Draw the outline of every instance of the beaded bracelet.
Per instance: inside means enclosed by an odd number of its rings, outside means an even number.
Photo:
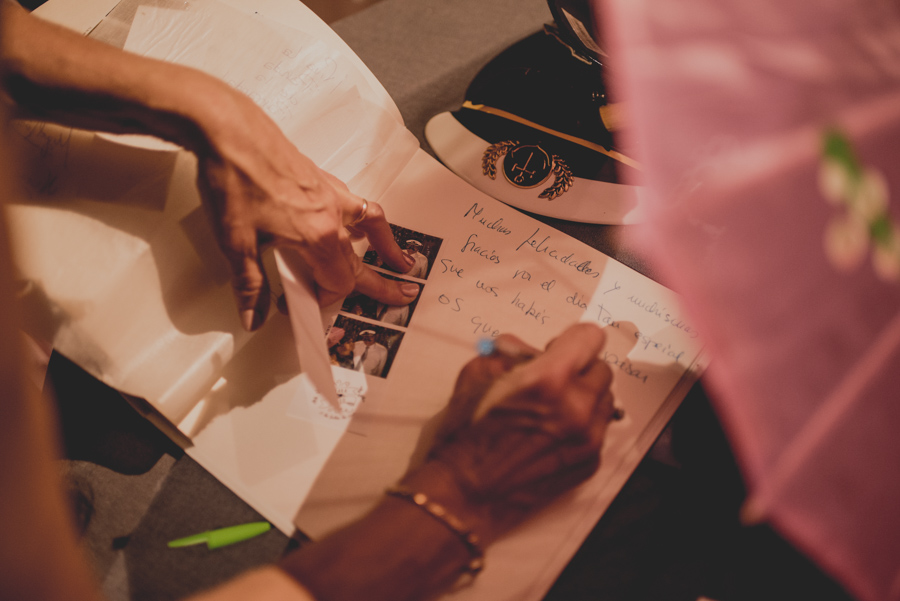
[[[453,532],[463,543],[471,555],[471,559],[463,570],[474,578],[484,567],[484,555],[480,545],[480,538],[456,516],[451,513],[443,506],[431,500],[423,493],[414,491],[406,487],[400,486],[393,486],[386,489],[385,493],[408,501],[419,507]]]

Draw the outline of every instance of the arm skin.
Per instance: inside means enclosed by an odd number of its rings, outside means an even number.
[[[18,306],[15,299],[13,266],[5,217],[5,200],[13,194],[14,184],[8,168],[13,158],[7,145],[0,143],[0,534],[0,597],[27,601],[93,601],[101,598],[77,545],[74,529],[57,468],[53,460],[59,456],[57,432],[52,429],[52,410],[24,373],[23,348],[19,325]],[[4,110],[0,105],[0,129],[5,130]],[[0,131],[0,142],[4,139],[5,131]]]
[[[480,536],[483,546],[491,543],[542,507],[593,474],[599,465],[599,451],[613,411],[610,369],[596,358],[605,338],[601,330],[590,324],[575,325],[534,360],[522,365],[501,356],[479,357],[468,364],[460,374],[447,416],[427,462],[407,474],[400,483],[442,505]],[[432,597],[453,584],[471,558],[465,546],[453,532],[418,507],[402,499],[386,496],[368,515],[317,543],[301,548],[284,559],[280,566],[312,592],[318,601],[407,601]],[[486,415],[473,423],[472,415],[481,402],[492,403]],[[507,342],[525,347],[522,342],[508,335]]]
[[[328,305],[355,289],[387,304],[404,305],[415,299],[419,287],[383,279],[364,266],[351,248],[347,226],[360,214],[363,200],[349,192],[343,183],[318,168],[286,139],[274,122],[252,101],[223,82],[199,71],[134,55],[88,39],[36,18],[10,0],[0,0],[0,96],[10,107],[14,117],[27,117],[83,128],[109,132],[151,134],[176,143],[198,155],[198,186],[215,228],[219,243],[231,267],[236,301],[245,328],[254,330],[264,322],[269,306],[268,288],[259,255],[268,244],[295,247],[308,263],[319,288],[319,303]],[[405,273],[411,265],[395,242],[380,206],[371,201],[365,218],[353,230],[367,237],[389,265]]]

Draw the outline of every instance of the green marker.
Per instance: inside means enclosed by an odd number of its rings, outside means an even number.
[[[271,524],[264,521],[243,524],[207,531],[168,542],[168,548],[176,548],[205,543],[209,549],[215,549],[253,538],[270,530]]]

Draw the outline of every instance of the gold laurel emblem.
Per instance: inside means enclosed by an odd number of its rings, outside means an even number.
[[[491,144],[485,151],[482,158],[482,164],[483,174],[487,176],[491,179],[495,179],[496,175],[496,162],[502,156],[512,147],[518,146],[518,141],[507,140],[499,143]]]
[[[539,198],[553,200],[567,191],[574,183],[574,178],[568,165],[557,155],[548,156],[540,147],[522,145],[517,141],[508,140],[489,145],[483,154],[482,161],[482,168],[483,174],[491,179],[495,179],[497,172],[497,161],[506,154],[507,160],[516,153],[530,148],[539,151],[552,165],[552,169],[548,169],[554,176],[554,183],[539,194]],[[517,165],[514,160],[511,170],[518,170],[518,176],[511,177],[504,164],[506,178],[509,183],[520,188],[527,188],[534,187],[546,178],[549,173],[543,176],[537,175],[537,181],[531,184],[525,183],[521,177],[526,172],[534,176],[533,171],[526,171],[527,166]]]
[[[567,191],[574,183],[574,179],[570,169],[564,161],[554,154],[552,157],[554,165],[553,170],[555,177],[553,184],[539,195],[540,198],[546,198],[549,200],[553,200]]]

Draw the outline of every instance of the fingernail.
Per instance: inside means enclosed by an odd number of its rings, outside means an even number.
[[[409,283],[401,285],[401,291],[404,295],[409,297],[416,296],[419,292],[420,288],[417,284]]]
[[[415,262],[415,260],[411,255],[404,253],[403,254],[404,259],[409,266],[412,266]]]

